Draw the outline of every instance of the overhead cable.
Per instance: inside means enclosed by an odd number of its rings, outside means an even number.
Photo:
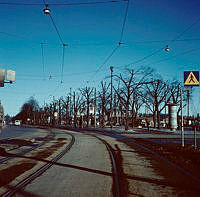
[[[55,29],[60,40],[63,46],[64,45],[66,44],[64,43],[62,38],[55,23],[51,14],[49,14],[50,18]]]
[[[123,66],[119,66],[115,68],[121,68],[125,66],[128,66],[137,64],[145,60],[158,53],[164,49],[166,47],[163,47],[161,48],[146,56],[140,59],[135,61],[135,62],[130,63]]]
[[[130,0],[128,0],[126,8],[124,20],[122,26],[121,34],[120,37],[119,44],[123,43],[122,42],[124,31],[125,26],[127,18],[128,13],[129,5]]]
[[[179,53],[167,58],[165,58],[161,60],[159,60],[145,66],[149,66],[153,64],[153,65],[158,64],[162,62],[167,61],[176,57],[179,56],[194,52],[200,50],[200,47],[196,48],[195,48],[187,50],[183,52]]]
[[[125,24],[127,19],[129,4],[130,0],[127,0],[127,4],[124,18],[121,30],[120,38],[118,42],[118,45],[114,47],[114,48],[111,53],[99,67],[96,72],[96,73],[100,71],[101,69],[109,60],[114,54],[123,43],[122,42],[124,32]]]
[[[183,36],[183,34],[184,34],[188,31],[194,26],[200,22],[200,17],[196,20],[190,25],[179,34],[170,42],[174,42],[179,39],[179,38]]]
[[[61,73],[61,83],[63,83],[63,75],[64,67],[65,53],[65,46],[67,45],[63,45],[63,51],[62,56],[62,60]]]
[[[42,59],[43,75],[43,80],[45,80],[45,70],[44,57],[44,49],[43,44],[45,43],[41,43],[41,47]]]
[[[112,51],[109,55],[105,60],[99,67],[96,71],[96,73],[100,71],[101,69],[109,60],[114,54],[116,52],[120,45],[117,45]]]
[[[170,40],[171,43],[179,40],[178,39],[183,36],[183,34],[190,30],[193,26],[200,22],[200,17],[196,20],[183,31],[177,35],[174,39]],[[146,56],[141,59],[140,59],[135,62],[130,63],[125,66],[128,66],[132,64],[136,64],[143,61],[144,60],[145,60],[150,57],[151,57],[156,54],[160,52],[161,50],[165,48],[166,47],[162,47],[162,48],[157,50],[149,55]],[[168,48],[169,49],[171,49],[167,46],[170,44],[166,45]],[[117,68],[123,67],[121,66]]]
[[[166,42],[164,43],[168,42],[172,42],[173,40],[148,40],[150,41],[145,40],[147,41],[132,41],[132,43],[137,44],[143,44],[148,43],[146,44],[151,43],[149,44],[153,43],[157,43]],[[196,41],[200,41],[200,38],[189,38],[185,39],[179,39],[173,41],[175,42],[176,41],[177,42],[181,42]]]
[[[45,14],[49,15],[49,16],[56,31],[59,39],[63,46],[62,57],[61,73],[61,83],[63,83],[63,75],[64,63],[65,51],[65,47],[68,45],[64,43],[60,33],[59,32],[59,31],[51,14],[51,10],[49,9],[48,8],[48,3],[47,5],[45,0],[43,0],[43,2],[46,8],[43,10]]]
[[[113,3],[126,2],[129,0],[111,0],[109,1],[103,1],[89,2],[85,2],[69,3],[50,3],[47,5],[56,6],[67,6],[82,5],[98,4],[108,4]],[[21,5],[30,6],[40,6],[44,4],[39,3],[13,3],[5,2],[1,2],[0,5],[12,5],[23,6]]]

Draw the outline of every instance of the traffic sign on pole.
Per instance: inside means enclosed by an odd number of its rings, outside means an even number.
[[[199,86],[199,71],[184,71],[184,86]]]

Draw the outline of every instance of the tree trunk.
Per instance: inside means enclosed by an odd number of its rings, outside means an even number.
[[[128,130],[128,124],[129,120],[128,122],[129,115],[128,113],[129,111],[129,105],[127,101],[126,106],[126,113],[125,126],[125,130]]]

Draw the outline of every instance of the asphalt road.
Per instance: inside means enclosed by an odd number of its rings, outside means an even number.
[[[36,179],[30,184],[25,188],[26,191],[35,195],[40,196],[56,197],[67,196],[112,196],[112,177],[103,175],[102,174],[69,168],[57,166],[53,166],[48,170],[41,176]],[[59,160],[59,163],[68,164],[76,166],[83,167],[89,170],[97,170],[107,172],[112,172],[109,155],[107,151],[105,146],[93,137],[82,134],[75,133],[71,132],[75,137],[75,143],[70,150],[64,157]],[[66,137],[66,134],[59,134],[59,137],[62,138]],[[19,193],[17,196],[21,196]]]
[[[103,196],[108,197],[113,196],[113,180],[110,175],[106,175],[99,172],[112,173],[112,167],[110,157],[106,147],[101,141],[87,133],[61,130],[55,129],[50,129],[55,135],[55,139],[49,144],[47,143],[46,147],[41,147],[39,151],[52,148],[53,143],[61,139],[67,138],[67,131],[75,136],[75,142],[71,149],[57,162],[59,163],[83,168],[85,169],[80,169],[64,166],[54,165],[24,188],[26,192],[35,196],[54,197],[59,196],[85,196],[89,197],[98,196]],[[191,188],[186,188],[182,186],[190,181],[186,175],[168,163],[158,158],[150,152],[140,148],[132,142],[131,144],[132,139],[126,137],[133,136],[132,134],[123,134],[121,142],[117,137],[106,135],[108,136],[93,133],[110,144],[118,159],[118,164],[120,167],[120,174],[121,184],[124,189],[124,196],[187,196],[190,194],[196,194],[196,191],[193,192]],[[34,138],[40,136],[46,136],[49,131],[36,128],[30,128],[21,126],[17,127],[13,126],[4,128],[0,135],[1,139],[6,137],[13,138]],[[9,163],[10,168],[23,162],[22,158],[19,162],[16,158],[15,163],[11,161]],[[0,165],[0,173],[6,170],[8,164]],[[137,134],[133,134],[136,135],[144,138],[147,134],[144,133]],[[21,192],[15,195],[18,196],[23,196]],[[23,177],[26,175],[22,175],[15,180]],[[165,136],[169,138],[169,134]],[[155,134],[148,134],[153,136]]]
[[[21,138],[25,139],[26,138],[41,137],[46,135],[47,133],[47,131],[45,130],[34,128],[23,126],[14,126],[6,125],[8,126],[4,126],[0,131],[0,139],[11,138]]]

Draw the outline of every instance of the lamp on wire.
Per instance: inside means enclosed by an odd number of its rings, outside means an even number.
[[[49,9],[47,4],[46,4],[44,9],[43,10],[44,14],[50,14],[51,12],[51,10]]]
[[[170,52],[171,48],[170,49],[168,45],[165,45],[167,46],[163,49],[167,52]]]

